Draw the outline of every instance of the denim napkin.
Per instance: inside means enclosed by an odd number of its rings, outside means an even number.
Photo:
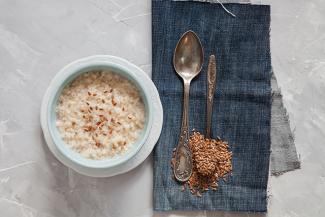
[[[274,74],[272,74],[271,82],[272,96],[271,119],[271,143],[270,166],[270,175],[278,176],[290,171],[292,171],[300,168],[300,160],[299,160],[294,141],[294,135],[290,127],[289,118],[286,108],[284,107],[282,94],[277,82],[276,78]],[[261,1],[253,0],[172,0],[175,1],[197,1],[201,2],[218,4],[229,3],[236,3],[247,4],[251,3],[256,4],[262,4]],[[231,11],[230,11],[223,5],[220,6],[224,6],[224,10],[231,15]]]
[[[164,124],[162,133],[154,151],[154,209],[159,211],[174,210],[220,210],[265,212],[267,208],[266,194],[270,151],[271,90],[271,68],[269,40],[270,14],[269,6],[237,4],[227,4],[227,8],[236,14],[236,18],[229,16],[220,5],[213,5],[195,2],[175,2],[168,0],[152,0],[152,22],[153,72],[152,76],[160,94],[164,111]],[[220,182],[218,191],[209,191],[200,198],[194,196],[188,191],[180,192],[180,185],[172,179],[172,171],[170,165],[172,151],[177,143],[181,124],[182,97],[183,93],[182,81],[176,74],[172,65],[172,57],[175,46],[182,33],[190,29],[194,30],[199,36],[204,47],[205,61],[211,53],[216,55],[218,79],[213,114],[213,135],[229,141],[233,155],[233,173],[227,182]],[[207,60],[201,74],[192,81],[190,97],[190,129],[194,128],[204,133],[205,125],[206,77],[207,65]]]

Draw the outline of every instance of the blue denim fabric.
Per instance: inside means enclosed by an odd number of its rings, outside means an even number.
[[[220,210],[265,212],[267,208],[267,189],[270,149],[271,91],[270,81],[271,77],[271,66],[269,36],[270,20],[270,6],[234,4],[227,4],[226,7],[236,15],[235,19],[224,11],[220,5],[194,2],[180,2],[152,0],[152,34],[153,60],[152,77],[159,91],[164,111],[164,123],[162,133],[154,151],[154,209],[158,211],[175,210]],[[220,181],[218,191],[209,191],[200,198],[194,196],[188,191],[180,192],[180,185],[172,179],[172,171],[170,164],[173,148],[177,145],[181,123],[183,90],[182,81],[175,72],[172,65],[173,51],[181,34],[190,29],[194,30],[199,36],[204,47],[205,63],[202,71],[199,76],[192,81],[190,95],[190,127],[205,133],[206,76],[208,55],[215,54],[217,58],[217,88],[214,101],[213,122],[213,137],[218,136],[225,140],[229,141],[233,155],[233,172],[227,182]]]

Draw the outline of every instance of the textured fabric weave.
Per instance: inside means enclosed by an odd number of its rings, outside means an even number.
[[[196,1],[201,2],[216,3],[218,4],[223,3],[250,3],[250,0],[172,0],[175,1]]]
[[[272,74],[271,82],[272,96],[271,119],[271,145],[270,166],[271,174],[277,176],[290,171],[300,168],[300,163],[294,142],[293,134],[290,128],[289,119],[287,112],[284,106],[281,92],[274,74]]]
[[[289,118],[286,109],[283,104],[283,101],[280,88],[278,87],[276,78],[275,78],[274,73],[271,80],[272,97],[271,120],[271,146],[270,165],[271,175],[279,176],[287,172],[295,170],[300,168],[300,161],[295,146],[293,133],[290,127]],[[175,1],[195,1],[220,4],[221,3],[248,3],[263,4],[259,1],[239,0],[172,0]]]
[[[170,210],[213,210],[254,211],[263,212],[267,210],[266,194],[270,148],[271,87],[270,86],[271,70],[269,42],[270,6],[234,4],[227,4],[227,8],[236,14],[236,19],[230,16],[218,5],[213,5],[195,2],[177,2],[152,0],[152,7],[153,79],[159,91],[164,111],[164,124],[161,136],[154,151],[154,209],[159,211]],[[181,122],[182,99],[183,91],[182,82],[173,69],[172,62],[173,51],[180,36],[190,28],[199,35],[204,47],[205,61],[210,54],[215,54],[217,58],[217,68],[218,78],[213,115],[213,135],[229,141],[233,155],[233,173],[227,182],[220,182],[218,191],[209,191],[201,198],[193,197],[189,191],[181,192],[180,187],[172,178],[172,171],[170,165],[172,151],[177,143]],[[201,74],[192,82],[190,96],[190,129],[196,129],[204,133],[205,123],[206,78],[207,61],[206,60]]]

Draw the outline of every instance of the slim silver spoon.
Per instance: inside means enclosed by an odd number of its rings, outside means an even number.
[[[207,110],[206,129],[206,138],[210,139],[211,137],[211,124],[212,118],[213,102],[214,94],[216,87],[216,59],[214,55],[210,55],[209,59],[207,77]]]
[[[191,151],[189,147],[189,117],[188,113],[189,101],[190,83],[193,78],[198,75],[201,70],[203,63],[203,49],[200,41],[198,37],[194,32],[190,30],[184,33],[178,42],[174,52],[173,62],[175,70],[179,76],[183,79],[184,87],[183,110],[182,122],[181,131],[178,143],[176,150],[174,170],[174,174],[176,179],[181,182],[187,181],[190,177],[192,173],[192,155]]]

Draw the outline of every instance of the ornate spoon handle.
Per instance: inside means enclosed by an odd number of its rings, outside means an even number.
[[[190,82],[184,80],[184,92],[183,109],[182,122],[181,131],[176,151],[174,170],[174,174],[176,179],[179,181],[183,182],[187,181],[190,177],[192,173],[192,155],[191,151],[189,147],[189,126],[188,116],[189,98]]]

